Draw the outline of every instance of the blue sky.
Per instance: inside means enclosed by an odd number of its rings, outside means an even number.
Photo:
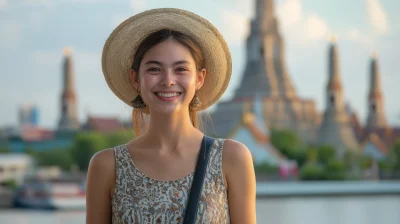
[[[18,119],[17,112],[20,105],[33,104],[40,108],[40,125],[51,128],[55,127],[59,119],[61,86],[61,67],[63,47],[70,46],[73,51],[76,85],[80,120],[84,122],[88,114],[126,118],[130,116],[130,108],[118,100],[108,88],[102,74],[100,61],[102,48],[107,37],[118,24],[126,18],[146,9],[162,7],[177,7],[192,11],[208,19],[215,24],[227,40],[233,56],[233,74],[231,82],[223,99],[228,99],[239,83],[244,69],[244,40],[248,34],[249,21],[252,17],[255,0],[213,0],[191,1],[166,0],[0,0],[0,97],[1,107],[0,126],[17,124]],[[393,124],[400,124],[400,104],[398,100],[400,77],[398,68],[400,48],[400,15],[396,13],[400,10],[400,0],[276,0],[276,9],[286,44],[287,67],[297,90],[298,95],[315,100],[320,111],[324,109],[325,99],[324,90],[327,79],[328,36],[337,35],[345,99],[358,113],[363,122],[366,115],[370,56],[372,51],[378,51],[382,82],[385,98],[385,110],[389,121]]]

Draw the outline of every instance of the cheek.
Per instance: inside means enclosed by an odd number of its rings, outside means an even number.
[[[141,79],[140,81],[141,81],[140,85],[143,90],[146,91],[151,91],[151,89],[160,81],[157,78],[157,76],[144,75]]]
[[[181,82],[180,82],[183,87],[189,90],[189,89],[193,88],[193,89],[195,88],[196,78],[192,76],[184,76],[186,77],[182,77]]]

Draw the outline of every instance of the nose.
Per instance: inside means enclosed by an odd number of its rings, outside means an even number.
[[[162,83],[161,84],[167,87],[169,87],[175,84],[174,75],[173,71],[172,71],[169,69],[165,71],[163,75]]]

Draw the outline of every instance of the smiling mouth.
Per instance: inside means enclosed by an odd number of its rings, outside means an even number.
[[[173,98],[178,96],[182,94],[182,92],[173,92],[165,93],[159,92],[155,92],[154,94],[159,97],[166,98]]]

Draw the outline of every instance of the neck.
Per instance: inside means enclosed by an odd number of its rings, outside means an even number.
[[[172,114],[171,115],[159,114],[155,112],[151,113],[147,129],[142,135],[143,139],[148,139],[154,147],[161,149],[176,149],[181,148],[178,146],[184,145],[193,140],[202,137],[202,133],[196,128],[192,124],[192,122],[188,111],[185,112]]]

